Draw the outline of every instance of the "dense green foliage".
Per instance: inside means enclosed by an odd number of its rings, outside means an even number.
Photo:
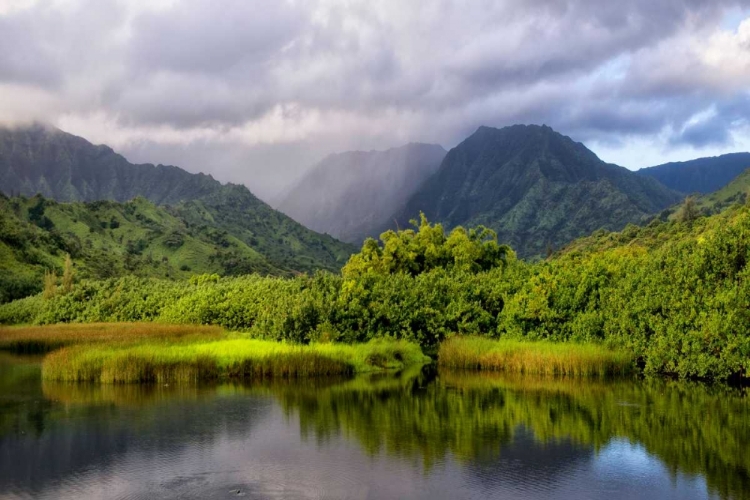
[[[512,252],[496,243],[489,232],[456,230],[449,234],[423,220],[418,229],[386,234],[381,245],[368,240],[361,253],[352,257],[341,276],[323,272],[291,279],[250,276],[220,279],[216,276],[196,276],[188,284],[135,277],[78,283],[69,294],[59,293],[49,301],[37,296],[0,306],[0,323],[152,321],[218,325],[264,338],[305,343],[323,339],[358,343],[385,336],[416,341],[431,353],[451,334],[476,334],[496,338],[603,344],[610,348],[628,351],[647,372],[676,374],[682,377],[716,377],[747,376],[750,371],[750,269],[747,265],[750,248],[750,208],[737,205],[720,214],[684,222],[655,220],[645,227],[628,226],[622,233],[597,232],[546,261],[531,264],[515,259]]]
[[[208,223],[211,216],[203,204],[192,202],[176,207],[160,207],[140,197],[128,202],[58,203],[41,197],[8,199],[0,194],[0,303],[38,293],[42,289],[44,273],[51,270],[65,279],[65,259],[69,254],[75,265],[75,276],[68,275],[70,279],[103,279],[128,275],[147,277],[186,279],[194,274],[215,273],[228,276],[253,273],[291,276],[296,269],[314,269],[317,261],[301,254],[293,260],[290,256],[295,252],[291,242],[287,250],[277,254],[268,251],[259,237],[227,222],[228,231],[215,223]],[[230,219],[242,220],[242,215],[224,211]],[[343,258],[344,254],[335,258],[330,256],[332,262]]]
[[[126,249],[135,256],[151,253],[161,258],[179,254],[177,261],[154,272],[141,269],[135,274],[162,276],[168,271],[179,276],[192,272],[219,272],[229,275],[257,272],[283,275],[320,269],[338,270],[355,249],[328,236],[311,231],[264,203],[243,186],[230,184],[223,185],[208,175],[193,174],[173,166],[135,165],[105,146],[95,146],[83,139],[49,127],[34,126],[27,128],[0,128],[0,192],[10,195],[34,196],[38,193],[47,198],[65,202],[84,201],[93,203],[69,205],[54,204],[58,219],[48,212],[49,202],[25,207],[21,218],[58,238],[69,240],[69,232],[84,240],[82,231],[107,232],[132,243]],[[15,269],[12,284],[0,282],[0,292],[17,298],[33,290],[38,269]],[[122,275],[118,271],[129,264],[117,249],[113,255],[101,261],[101,269],[115,268],[111,276]],[[129,202],[140,197],[158,205],[159,209]],[[163,249],[156,251],[144,248],[156,238]],[[120,229],[119,225],[127,221],[139,226],[135,235],[130,227]],[[34,246],[26,235],[20,235],[19,244]],[[49,267],[56,262],[54,258],[37,264]],[[120,207],[100,200],[108,200],[124,203]],[[0,248],[0,263],[5,259],[4,250]],[[68,216],[75,220],[59,220]],[[213,262],[206,262],[213,254]]]
[[[343,270],[343,276],[348,279],[357,278],[367,274],[384,275],[391,275],[400,273],[415,276],[438,268],[476,273],[504,266],[508,257],[513,255],[512,250],[506,245],[497,245],[497,235],[492,231],[483,227],[467,230],[461,227],[456,228],[447,236],[442,224],[430,225],[424,214],[420,214],[420,221],[410,221],[417,231],[410,229],[396,232],[388,231],[381,235],[382,248],[374,238],[366,240],[360,253],[352,256]]]
[[[575,239],[599,229],[620,230],[628,223],[635,223],[678,202],[682,196],[650,178],[639,176],[624,168],[605,163],[583,145],[557,133],[548,127],[518,125],[501,129],[482,127],[447,154],[438,171],[425,182],[404,207],[393,218],[402,228],[421,211],[431,220],[443,223],[447,227],[484,225],[496,231],[500,242],[511,245],[521,257],[545,256],[549,249],[558,249]]]
[[[699,193],[710,193],[718,190],[728,184],[742,172],[750,167],[750,153],[732,153],[714,157],[701,158],[683,162],[676,162],[640,169],[636,173],[643,176],[653,178],[670,188],[686,194]]]

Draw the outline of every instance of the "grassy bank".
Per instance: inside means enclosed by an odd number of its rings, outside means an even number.
[[[448,368],[499,371],[528,374],[574,376],[596,376],[600,377],[626,374],[634,370],[634,361],[632,355],[623,351],[615,351],[596,344],[553,343],[545,342],[522,342],[511,340],[495,340],[473,336],[457,336],[449,339],[441,344],[438,355],[439,365]]]
[[[372,371],[403,368],[410,365],[424,363],[426,359],[418,345],[402,341],[376,341],[355,345],[333,344],[314,344],[305,346],[251,339],[231,339],[207,342],[175,344],[156,344],[150,343],[126,346],[96,345],[67,347],[48,355],[43,362],[43,376],[44,380],[98,382],[102,383],[177,382],[218,379],[292,378],[328,375],[347,375]]]
[[[60,324],[40,326],[0,327],[0,349],[18,353],[44,353],[63,347],[82,344],[104,343],[108,345],[117,345],[164,341],[181,342],[216,340],[228,337],[221,327],[213,326],[187,325],[169,325],[153,323],[95,323],[93,324]]]

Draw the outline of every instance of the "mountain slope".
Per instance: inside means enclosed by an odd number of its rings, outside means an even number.
[[[708,214],[714,214],[722,211],[734,204],[739,204],[743,205],[747,203],[750,192],[750,167],[741,173],[728,184],[717,191],[697,197],[696,202],[696,207],[702,212]]]
[[[82,201],[109,200],[124,202],[140,196],[160,205],[173,205],[177,213],[189,223],[222,229],[251,247],[268,262],[268,267],[282,272],[309,271],[320,268],[338,270],[353,250],[350,246],[324,235],[316,234],[262,202],[243,186],[229,184],[225,185],[204,174],[193,174],[173,166],[143,164],[135,166],[106,146],[94,146],[86,140],[47,126],[36,125],[26,128],[0,128],[0,190],[6,194],[34,195],[39,192],[45,197],[61,201]]]
[[[330,234],[342,240],[359,244],[366,236],[371,236],[387,222],[395,207],[402,206],[427,178],[436,171],[447,152],[439,145],[411,143],[405,146],[384,151],[364,151],[347,152],[328,156],[309,171],[278,205],[278,209],[315,231]]]
[[[401,228],[423,211],[430,220],[445,223],[448,227],[484,225],[497,231],[500,241],[509,244],[522,256],[540,256],[550,247],[558,248],[575,238],[601,228],[616,230],[647,215],[663,209],[680,200],[680,195],[651,179],[641,177],[622,167],[604,163],[590,150],[545,126],[517,125],[500,129],[482,127],[447,154],[439,169],[417,192],[394,217]]]
[[[635,172],[640,175],[654,178],[669,188],[688,194],[693,193],[709,193],[719,190],[730,182],[750,166],[750,153],[734,153],[713,157],[701,158],[689,161],[669,163],[641,169]]]
[[[101,279],[132,274],[145,277],[187,278],[193,274],[212,273],[232,275],[256,272],[263,274],[290,274],[283,269],[276,267],[252,247],[228,232],[210,225],[188,222],[190,208],[186,206],[175,209],[157,206],[141,197],[125,203],[108,201],[60,203],[39,196],[10,198],[0,195],[0,302],[22,297],[40,291],[45,270],[55,270],[60,274],[66,254],[70,254],[81,278]],[[198,211],[194,219],[201,216]]]

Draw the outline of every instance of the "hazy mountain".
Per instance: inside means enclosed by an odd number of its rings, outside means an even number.
[[[548,247],[557,248],[574,239],[600,228],[615,230],[669,206],[681,199],[681,195],[665,187],[655,180],[638,175],[622,167],[605,163],[583,145],[554,131],[546,126],[517,125],[500,129],[482,127],[447,154],[437,172],[427,180],[394,218],[402,228],[422,210],[430,220],[442,222],[449,227],[484,225],[496,230],[501,241],[511,244],[522,256],[543,255]]]
[[[313,232],[262,202],[243,186],[230,184],[224,185],[207,175],[190,173],[174,166],[143,164],[135,166],[106,146],[96,146],[83,139],[50,127],[36,125],[28,128],[0,128],[0,190],[6,194],[31,196],[40,193],[45,197],[61,201],[83,201],[106,200],[125,202],[139,196],[161,205],[173,205],[173,212],[188,224],[208,227],[225,232],[251,247],[267,261],[267,268],[282,271],[310,271],[317,268],[336,270],[344,263],[353,249],[349,246],[330,237]]]
[[[315,231],[330,234],[342,240],[360,244],[365,237],[375,235],[386,223],[397,207],[403,205],[428,177],[436,171],[447,152],[439,145],[411,143],[405,146],[384,151],[356,151],[330,155],[315,166],[291,189],[279,204],[278,209]]]
[[[733,153],[714,157],[701,158],[689,161],[668,163],[662,165],[640,169],[636,172],[640,175],[654,178],[669,188],[685,193],[711,193],[724,187],[750,166],[750,153]]]

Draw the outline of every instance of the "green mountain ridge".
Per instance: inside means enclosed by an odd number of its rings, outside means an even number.
[[[523,257],[542,256],[550,247],[559,248],[578,237],[588,234],[598,229],[619,230],[629,223],[635,223],[678,202],[682,196],[652,179],[641,177],[622,167],[605,163],[583,145],[544,126],[528,125],[516,125],[499,129],[483,126],[447,154],[439,169],[394,216],[398,226],[404,227],[422,211],[429,220],[442,223],[449,227],[484,225],[496,231],[501,242],[509,244]]]
[[[36,125],[24,128],[0,128],[0,191],[8,195],[35,196],[38,192],[45,197],[64,202],[109,200],[124,203],[141,196],[158,205],[167,206],[174,216],[193,226],[204,226],[228,233],[253,251],[259,264],[250,267],[263,272],[281,274],[312,271],[316,269],[338,270],[355,249],[329,236],[317,234],[272,208],[256,197],[245,186],[221,183],[206,174],[193,174],[174,166],[144,164],[134,165],[107,146],[95,146],[84,139],[44,125]]]
[[[41,290],[44,273],[51,269],[61,274],[65,256],[71,254],[79,279],[103,279],[132,275],[142,277],[186,279],[195,274],[214,273],[225,275],[239,275],[253,273],[290,276],[296,272],[274,265],[256,249],[260,243],[246,244],[239,232],[234,234],[210,224],[210,209],[201,203],[191,202],[173,207],[158,206],[142,197],[123,203],[108,201],[60,203],[39,196],[10,198],[0,195],[0,303],[37,293]]]
[[[716,191],[725,186],[746,169],[750,167],[750,153],[732,153],[713,157],[700,158],[683,162],[674,162],[641,169],[636,171],[638,175],[654,178],[666,186],[677,191],[687,194],[697,193],[706,194]]]

